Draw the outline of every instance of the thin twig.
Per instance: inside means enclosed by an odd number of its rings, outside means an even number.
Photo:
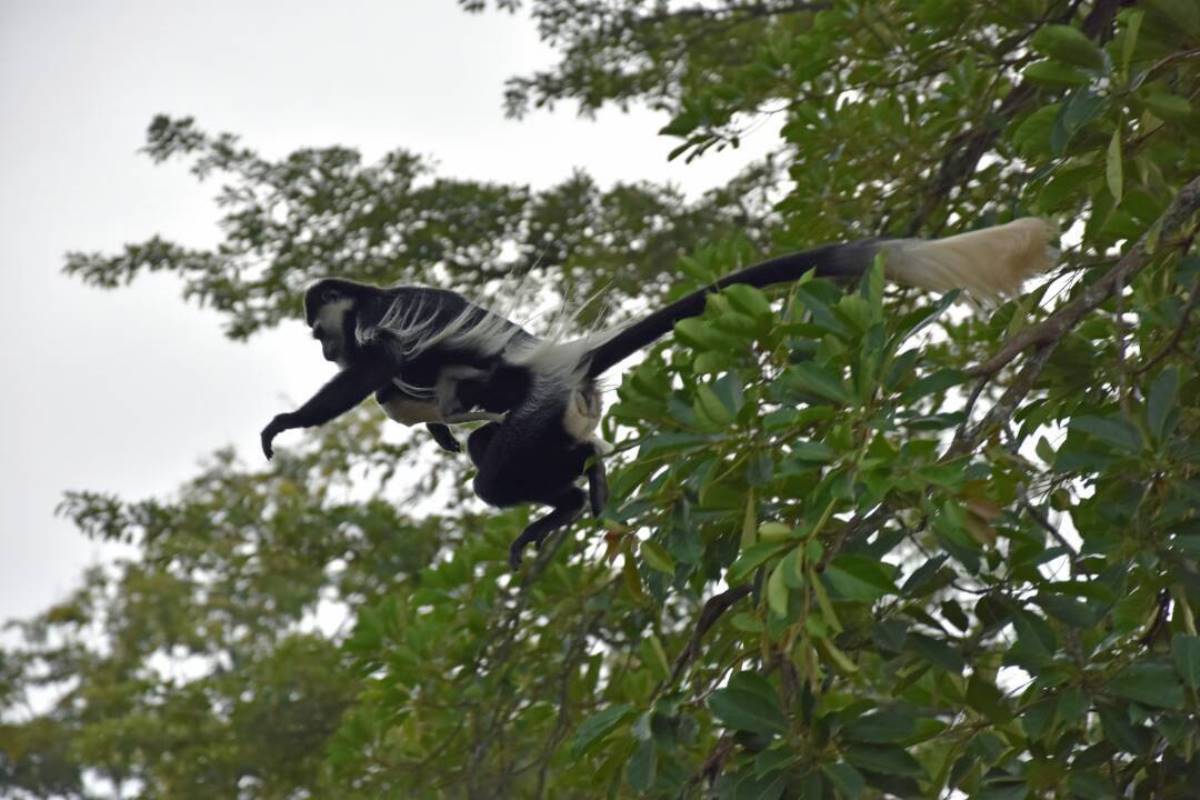
[[[701,640],[706,633],[727,610],[738,601],[750,593],[752,587],[748,584],[741,584],[711,597],[704,605],[697,619],[694,631],[688,643],[676,659],[670,676],[660,689],[675,684],[689,664],[698,655]]]

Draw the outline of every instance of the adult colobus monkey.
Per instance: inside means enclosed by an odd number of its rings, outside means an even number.
[[[511,546],[509,559],[515,568],[527,543],[539,544],[554,529],[577,520],[587,501],[577,481],[587,474],[593,513],[600,514],[608,492],[600,460],[604,445],[593,434],[601,412],[596,379],[610,367],[669,332],[677,321],[702,313],[707,295],[737,282],[759,287],[794,281],[812,269],[817,276],[845,280],[859,278],[882,253],[889,280],[938,292],[961,288],[986,301],[1016,292],[1025,278],[1049,268],[1053,262],[1054,225],[1038,218],[1024,219],[939,240],[868,240],[822,247],[773,259],[729,275],[635,322],[568,342],[545,341],[450,291],[408,286],[387,289],[336,279],[322,279],[310,287],[305,296],[306,317],[328,360],[337,362],[341,371],[297,411],[276,416],[261,433],[263,451],[270,459],[273,436],[287,429],[320,425],[350,410],[373,392],[392,418],[409,425],[425,421],[445,448],[458,449],[444,424],[479,419],[493,420],[470,434],[467,449],[478,470],[473,489],[482,500],[500,508],[532,502],[552,506],[552,512],[530,524]]]

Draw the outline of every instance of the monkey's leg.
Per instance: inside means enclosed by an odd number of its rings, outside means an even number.
[[[480,421],[493,422],[503,422],[507,416],[507,412],[503,413],[484,411],[465,411],[453,413],[444,417],[443,422],[450,424],[455,424]]]
[[[609,491],[605,467],[601,459],[601,455],[598,451],[592,458],[586,470],[588,482],[588,494],[592,513],[594,517],[599,518],[607,504]]]
[[[450,422],[457,415],[468,410],[459,397],[460,383],[486,378],[488,373],[483,370],[465,365],[447,365],[439,371],[435,387],[435,393],[440,419]]]
[[[457,439],[445,424],[431,422],[426,424],[427,429],[430,433],[437,444],[447,451],[456,453],[461,452],[462,447]]]
[[[557,528],[568,526],[581,516],[585,503],[584,493],[578,487],[571,487],[557,498],[552,511],[543,517],[529,524],[516,540],[510,545],[509,562],[512,569],[518,569],[522,560],[523,549],[531,542],[539,549],[547,536]]]
[[[489,447],[500,427],[500,423],[491,423],[475,430],[468,436],[467,449],[472,461],[477,468],[482,468]]]

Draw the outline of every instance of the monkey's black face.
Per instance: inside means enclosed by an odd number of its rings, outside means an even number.
[[[338,299],[321,306],[314,315],[311,325],[314,338],[320,341],[324,358],[344,367],[348,356],[347,336],[353,334],[352,302],[346,299]]]
[[[313,325],[313,335],[321,344],[323,356],[326,360],[335,362],[339,361],[342,355],[342,349],[340,341],[340,336],[330,336],[322,329],[319,323]]]

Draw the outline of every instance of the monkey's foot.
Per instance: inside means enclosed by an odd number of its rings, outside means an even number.
[[[582,512],[586,501],[583,493],[578,487],[572,487],[557,498],[555,506],[547,515],[530,523],[511,545],[509,552],[509,564],[514,571],[521,565],[524,547],[531,542],[539,549],[549,534],[559,528],[568,526],[578,518]]]
[[[588,492],[591,510],[594,517],[599,518],[607,504],[609,495],[609,489],[604,465],[598,454],[587,468]]]

